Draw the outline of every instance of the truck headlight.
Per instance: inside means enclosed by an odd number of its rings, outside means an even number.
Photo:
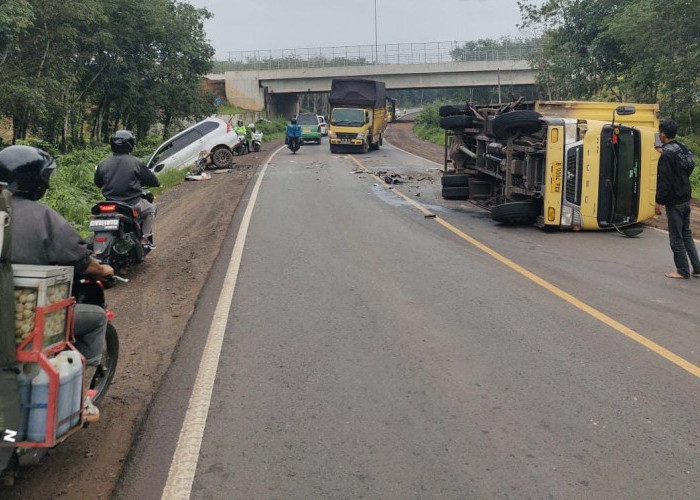
[[[337,134],[333,131],[330,131],[329,133],[329,137],[334,139],[337,138]]]
[[[563,206],[561,214],[561,221],[560,226],[571,227],[573,218],[573,209],[568,206]]]
[[[356,137],[357,139],[361,140],[365,140],[366,138],[366,133],[358,133]]]

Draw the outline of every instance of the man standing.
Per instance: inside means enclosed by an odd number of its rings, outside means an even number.
[[[667,215],[670,244],[673,253],[676,271],[665,274],[667,278],[684,279],[689,279],[691,275],[688,258],[692,267],[692,275],[700,278],[700,261],[690,228],[690,202],[692,191],[689,178],[694,168],[694,162],[693,153],[684,145],[675,140],[678,125],[672,120],[663,120],[659,126],[659,135],[662,146],[657,169],[656,213],[661,215],[661,205],[665,206]]]

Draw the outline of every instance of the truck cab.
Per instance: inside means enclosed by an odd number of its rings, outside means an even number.
[[[365,153],[370,150],[378,150],[382,143],[382,135],[386,127],[386,105],[385,88],[383,83],[370,80],[354,79],[333,79],[329,101],[331,105],[329,139],[331,153],[348,152],[360,152]]]

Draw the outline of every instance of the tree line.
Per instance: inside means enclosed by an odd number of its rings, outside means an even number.
[[[524,28],[533,29],[542,34],[542,48],[533,59],[540,71],[538,81],[543,98],[552,99],[592,99],[652,103],[660,103],[663,114],[674,118],[685,126],[688,132],[698,132],[700,93],[698,86],[700,78],[700,0],[546,0],[542,2],[519,0]]]
[[[202,89],[201,77],[211,69],[214,51],[206,38],[203,21],[212,15],[206,10],[175,0],[1,0],[0,5],[0,117],[12,120],[12,142],[26,139],[28,134],[59,146],[63,151],[92,142],[104,142],[115,129],[130,128],[140,137],[145,137],[156,122],[164,125],[163,135],[168,135],[171,124],[179,118],[204,115],[213,111],[213,98]]]

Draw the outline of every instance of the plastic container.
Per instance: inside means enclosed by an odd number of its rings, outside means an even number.
[[[18,345],[29,336],[34,329],[35,323],[36,307],[50,305],[70,297],[73,277],[73,267],[67,266],[52,266],[20,265],[14,264],[13,267],[15,307],[15,344]],[[66,325],[66,310],[60,310],[45,316],[45,323],[43,343],[44,348],[59,343],[65,339]]]
[[[49,395],[49,376],[47,372],[41,369],[38,375],[32,380],[31,389],[30,406],[27,430],[27,440],[33,442],[42,442],[46,440],[47,420],[47,410]],[[55,360],[50,360],[53,365]]]
[[[69,369],[70,397],[70,419],[69,428],[76,426],[80,420],[80,414],[82,407],[83,385],[83,366],[81,356],[78,351],[64,351],[58,355],[58,358],[64,358]]]
[[[18,432],[17,441],[24,441],[26,437],[29,417],[29,408],[31,397],[33,379],[38,375],[39,371],[38,364],[34,363],[27,363],[22,367],[22,371],[17,377],[17,381],[19,389],[20,403],[21,407],[20,414],[20,426]]]

